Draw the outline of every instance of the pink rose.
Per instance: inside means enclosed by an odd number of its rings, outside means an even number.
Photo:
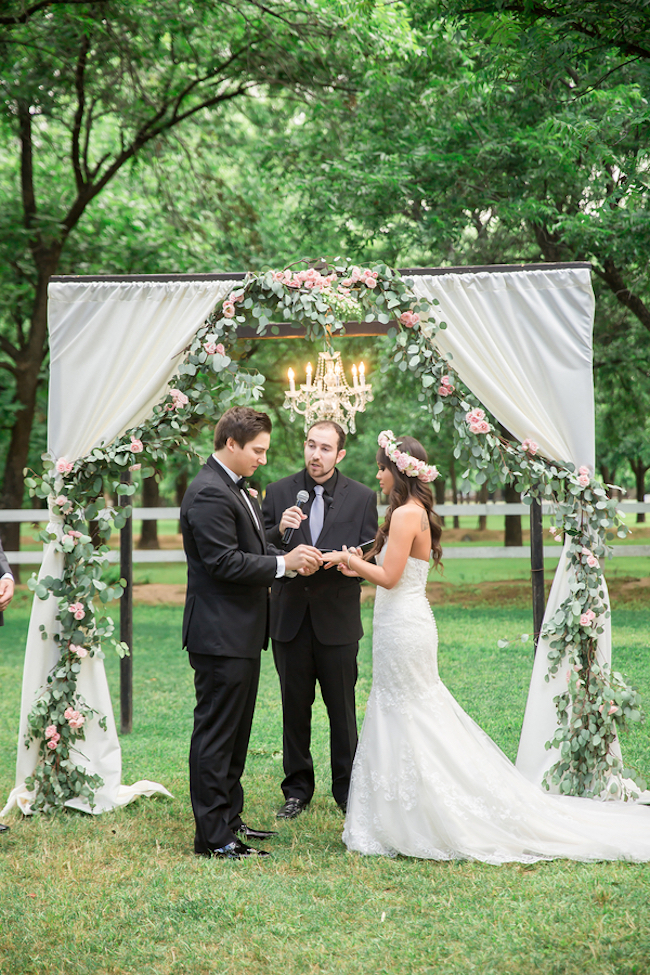
[[[225,351],[226,351],[224,346],[222,343],[218,343],[216,347],[216,352],[221,355],[225,355]]]
[[[365,285],[369,288],[374,289],[377,285],[377,279],[371,276],[367,276],[364,280]]]
[[[432,465],[430,471],[424,471],[418,475],[418,479],[426,483],[431,483],[440,475],[436,467]]]
[[[79,658],[83,658],[87,656],[88,652],[86,648],[82,646],[78,646],[73,649]]]
[[[210,355],[214,355],[217,350],[217,346],[214,342],[206,341],[203,346],[206,353]]]
[[[480,408],[476,408],[469,411],[466,415],[466,422],[471,424],[485,419],[485,412]]]
[[[76,602],[68,606],[68,609],[73,615],[76,620],[80,620],[84,618],[85,614],[84,605],[80,602]]]
[[[248,492],[250,496],[256,499],[258,496],[258,492],[256,489],[249,487]]]
[[[68,707],[64,713],[64,716],[65,720],[69,720],[76,713],[72,707]]]
[[[45,730],[45,738],[48,739],[58,735],[57,727],[54,725],[49,725]]]
[[[129,466],[128,470],[131,471],[136,471],[141,469],[142,465],[139,463],[132,465]]]
[[[189,402],[188,396],[178,389],[173,388],[168,391],[172,398],[174,410],[186,406]]]
[[[416,313],[410,311],[406,311],[400,315],[399,320],[405,327],[412,328],[419,320],[419,315]]]
[[[578,471],[579,475],[584,475],[588,476],[589,474],[589,468],[584,465],[580,467]]]
[[[580,616],[580,625],[585,626],[590,626],[592,622],[595,618],[595,614],[592,610],[588,610]]]
[[[131,441],[129,448],[132,453],[137,453],[142,452],[144,448],[142,441],[132,436]]]
[[[398,469],[403,472],[409,465],[409,460],[408,455],[398,451],[394,456],[394,461]]]
[[[581,487],[586,487],[589,485],[590,479],[587,474],[583,474],[579,476],[578,481]]]
[[[63,513],[69,513],[72,509],[72,504],[66,496],[61,495],[54,498],[53,504],[61,508]]]
[[[73,467],[73,463],[69,462],[63,457],[57,460],[55,466],[56,472],[64,476],[72,471]]]
[[[549,533],[554,536],[557,534],[558,530],[555,526],[551,526],[549,529]]]
[[[450,395],[453,393],[453,389],[446,385],[440,385],[438,388],[438,396],[445,397]]]
[[[345,288],[349,288],[352,286],[353,282],[352,278],[346,278],[341,281],[340,285]]]
[[[361,269],[357,266],[354,266],[351,271],[351,279],[353,283],[359,281],[362,275]]]
[[[537,452],[539,448],[537,443],[529,439],[525,439],[522,444],[523,449],[527,451],[533,457]]]
[[[57,736],[56,739],[52,738],[47,742],[47,746],[52,750],[56,749],[59,740],[59,736]]]
[[[225,317],[230,318],[234,317],[235,313],[235,305],[231,302],[224,302],[222,309],[222,313]]]
[[[599,559],[592,554],[587,557],[587,565],[592,568],[599,567]]]
[[[609,709],[608,712],[608,716],[610,716],[618,711],[618,707],[612,703],[612,705]]]
[[[445,375],[441,377],[441,384],[448,387],[453,388],[452,384],[451,383],[449,375]]]
[[[85,719],[82,715],[76,712],[74,717],[69,720],[69,725],[72,730],[77,730],[83,726]]]

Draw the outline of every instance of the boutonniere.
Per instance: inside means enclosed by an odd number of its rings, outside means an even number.
[[[252,498],[257,499],[258,495],[258,491],[255,489],[251,487],[247,487],[248,494],[252,497]]]

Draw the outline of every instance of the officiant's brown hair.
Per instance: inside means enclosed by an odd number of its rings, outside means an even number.
[[[214,440],[214,450],[220,450],[225,446],[228,439],[232,438],[242,448],[261,432],[272,433],[272,421],[268,415],[248,407],[235,406],[231,408],[224,413],[216,425]]]

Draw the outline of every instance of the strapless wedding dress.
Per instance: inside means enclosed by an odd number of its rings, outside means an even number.
[[[551,795],[523,777],[498,747],[461,708],[437,675],[437,628],[425,592],[429,563],[409,556],[403,576],[391,591],[377,587],[373,628],[373,682],[352,775],[343,839],[348,849],[365,854],[401,855],[440,860],[469,858],[494,864],[564,858],[586,861],[621,859],[635,861],[650,861],[650,809],[641,805]]]

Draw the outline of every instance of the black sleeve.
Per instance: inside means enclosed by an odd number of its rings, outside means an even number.
[[[277,561],[274,555],[257,554],[241,550],[237,531],[236,504],[235,499],[207,485],[196,494],[186,515],[201,561],[207,572],[216,580],[251,585],[270,586],[277,572]]]
[[[0,577],[11,572],[10,567],[2,546],[2,544],[0,541]]]
[[[378,530],[378,522],[377,499],[375,492],[370,492],[365,508],[361,524],[361,531],[360,544],[375,538]]]
[[[281,535],[279,529],[279,523],[281,519],[282,512],[276,512],[276,494],[273,485],[268,485],[262,505],[262,510],[267,540],[272,545],[277,547],[281,545]]]

